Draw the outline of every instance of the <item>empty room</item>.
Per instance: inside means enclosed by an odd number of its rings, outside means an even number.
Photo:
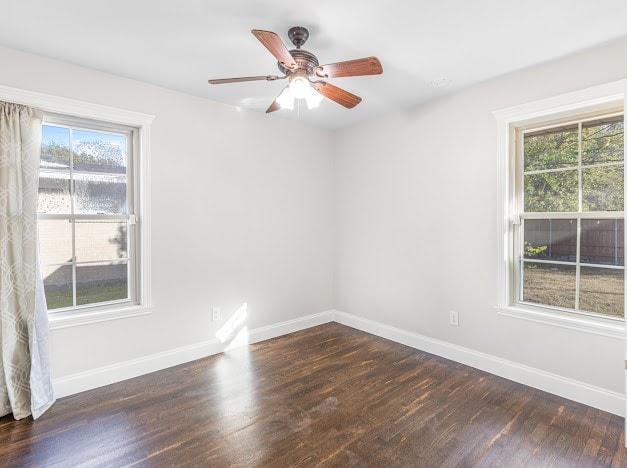
[[[621,0],[383,2],[371,0],[338,2],[149,0],[78,1],[0,0],[0,466],[397,467],[627,467],[625,440],[625,109],[627,86],[627,3]]]

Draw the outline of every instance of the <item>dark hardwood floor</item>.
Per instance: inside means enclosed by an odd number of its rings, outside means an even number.
[[[509,466],[626,466],[622,418],[509,381],[463,365],[336,324],[332,323],[59,400],[39,421],[0,418],[0,466],[229,466],[366,466],[370,467]]]

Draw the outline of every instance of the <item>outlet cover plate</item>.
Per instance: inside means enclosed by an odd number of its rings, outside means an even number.
[[[449,317],[450,325],[453,326],[459,326],[459,319],[458,312],[454,311],[450,311],[449,313]]]

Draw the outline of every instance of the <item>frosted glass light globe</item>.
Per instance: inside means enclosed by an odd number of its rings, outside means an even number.
[[[286,87],[276,100],[280,107],[284,109],[294,109],[294,98],[291,92],[289,87]]]
[[[310,86],[305,97],[307,103],[308,109],[312,109],[317,108],[323,99],[323,96],[319,93],[312,87]]]
[[[310,89],[310,85],[307,79],[301,76],[296,76],[290,80],[289,87],[293,96],[298,99],[305,98],[309,89]]]

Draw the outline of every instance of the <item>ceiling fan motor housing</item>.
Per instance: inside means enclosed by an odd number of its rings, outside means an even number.
[[[304,70],[309,74],[313,73],[313,69],[320,64],[319,63],[317,57],[313,54],[303,49],[294,49],[290,51],[290,53],[294,59],[298,66],[298,70]],[[287,68],[283,66],[281,62],[277,62],[279,70],[286,75],[292,74],[294,71]]]

